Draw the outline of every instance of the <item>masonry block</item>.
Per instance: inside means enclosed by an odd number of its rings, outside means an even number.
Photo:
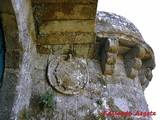
[[[33,5],[34,11],[34,16],[38,18],[40,17],[41,18],[45,21],[48,20],[70,20],[74,19],[72,20],[81,19],[95,19],[96,8],[96,4],[73,4],[69,3],[59,4],[56,3],[52,4],[42,4],[36,5],[38,4]]]
[[[53,45],[66,44],[81,43],[90,43],[95,41],[95,34],[93,33],[60,33],[58,34],[57,33],[53,34],[44,36],[39,36],[37,40],[36,39],[36,44],[39,45]]]
[[[37,45],[36,48],[37,48],[37,52],[40,54],[51,54],[52,50],[50,45]]]
[[[93,3],[97,3],[99,1],[97,0],[44,0],[46,1],[42,0],[32,0],[32,3],[91,3],[89,4]]]
[[[75,44],[74,47],[75,53],[76,51],[77,57],[79,57],[88,58],[89,48],[90,48],[90,44]]]
[[[22,59],[22,53],[18,50],[10,50],[12,51],[7,51],[5,57],[5,67],[8,68],[16,68],[20,67]]]
[[[14,91],[15,93],[17,85],[17,84],[19,81],[19,77],[21,76],[19,76],[17,71],[13,69],[5,68],[5,72],[4,72],[2,85],[1,92],[8,92],[8,93],[12,91],[13,92]]]
[[[95,26],[95,21],[93,20],[83,20],[85,21],[77,20],[69,20],[67,21],[56,21],[44,22],[39,28],[39,33],[42,35],[50,34],[58,32],[94,32]]]
[[[70,49],[70,45],[53,45],[52,48],[52,53],[55,55],[67,55],[67,53],[68,53]]]
[[[0,0],[1,5],[0,3],[0,9],[1,13],[5,13],[12,14],[14,15],[14,11],[15,12],[12,5],[12,1],[10,0]]]
[[[15,92],[10,91],[8,92],[0,92],[1,99],[0,100],[0,107],[1,105],[0,114],[0,118],[3,120],[9,120],[11,117],[11,111],[13,107],[13,105],[15,101],[15,98],[19,95]]]
[[[20,48],[20,45],[18,35],[18,29],[16,19],[14,15],[6,14],[2,14],[3,29],[4,30],[5,38],[5,44],[7,49],[15,49]]]

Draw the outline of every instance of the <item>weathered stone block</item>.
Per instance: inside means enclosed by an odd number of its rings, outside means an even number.
[[[83,20],[85,21],[77,20],[70,20],[66,21],[58,21],[44,22],[39,28],[40,33],[41,35],[50,34],[58,32],[94,32],[95,24],[94,20]]]
[[[74,43],[90,43],[95,41],[95,33],[80,33],[75,36],[75,39]]]
[[[40,93],[44,93],[46,89],[46,85],[48,85],[46,81],[47,80],[39,77],[38,78],[34,78],[33,82],[32,85],[33,83],[32,88],[32,95],[36,95],[40,96]],[[38,71],[35,73],[37,76]],[[40,72],[39,70],[40,74],[39,72],[40,75],[42,71]],[[42,76],[41,74],[40,76]],[[44,77],[44,76],[43,75],[43,77]]]
[[[117,56],[117,54],[108,52],[107,54],[107,58],[106,63],[110,65],[111,65],[115,64]]]
[[[99,59],[99,50],[100,44],[98,43],[93,43],[95,44],[90,44],[88,56],[89,59]]]
[[[122,63],[116,63],[115,66],[114,75],[117,76],[121,76],[126,77],[126,72],[124,66],[124,64]]]
[[[114,65],[111,65],[105,64],[105,69],[103,70],[102,71],[104,75],[112,75],[114,71]]]
[[[37,45],[36,48],[37,48],[37,52],[41,54],[51,54],[52,50],[50,45]]]
[[[75,53],[76,51],[77,57],[79,57],[88,58],[88,54],[90,46],[89,44],[75,44],[74,47]]]
[[[122,76],[118,78],[120,79],[123,86],[132,87],[134,87],[134,83],[133,80],[129,80],[125,75],[124,77]]]
[[[47,66],[48,57],[50,56],[44,54],[40,55],[42,54],[37,54],[35,58],[35,68],[41,70],[46,70]]]
[[[52,49],[52,53],[55,55],[65,55],[69,52],[70,48],[70,45],[53,45]]]
[[[121,84],[121,79],[120,78],[116,76],[112,76],[112,77],[108,75],[107,75],[105,80],[106,80],[107,85],[110,84]]]
[[[46,74],[47,74],[46,70],[42,70],[36,69],[34,71],[34,79],[33,77],[34,81],[33,79],[34,82],[42,80],[46,80]]]
[[[130,48],[123,46],[119,46],[119,49],[118,54],[124,54],[128,52],[128,50],[129,52],[131,48]]]
[[[52,45],[58,44],[56,45],[61,44],[65,44],[80,43],[90,43],[95,41],[95,34],[93,33],[66,33],[68,34],[64,33],[65,34],[61,33],[59,34],[53,34],[45,36],[39,36],[38,40],[36,42],[37,45],[50,45],[54,44]]]
[[[17,18],[13,15],[7,14],[2,14],[2,17],[4,30],[11,32],[13,31],[18,32],[17,24],[16,19]]]
[[[46,1],[42,0],[32,0],[32,3],[96,3],[99,1],[97,0],[44,0]]]
[[[14,10],[12,5],[12,1],[10,0],[0,0],[1,5],[0,3],[0,9],[1,13],[3,13],[14,14],[15,11]]]
[[[67,3],[63,4],[44,4],[46,5],[42,4],[38,5],[36,4],[33,6],[35,11],[34,10],[34,15],[37,19],[39,17],[43,19],[44,21],[49,20],[55,20],[59,19],[60,20],[64,20],[68,19],[69,20],[74,19],[72,20],[79,19],[95,19],[96,8],[96,4],[74,4]]]
[[[133,68],[137,70],[140,70],[142,66],[142,62],[141,59],[137,58],[133,58],[135,59],[131,60],[131,64],[133,64]]]
[[[15,98],[19,95],[17,93],[10,91],[8,92],[0,92],[1,99],[0,100],[0,107],[1,105],[0,114],[0,118],[4,120],[8,120],[11,119],[11,113],[13,106],[13,105],[15,101]]]
[[[6,48],[11,49],[15,49],[20,48],[20,45],[18,35],[18,31],[16,19],[14,15],[4,14],[2,14],[3,30],[4,28],[5,39],[6,43],[5,41]]]
[[[8,92],[8,93],[12,91],[12,92],[15,91],[16,91],[17,84],[19,81],[19,77],[21,76],[19,76],[17,71],[13,69],[11,69],[5,68],[4,76],[3,77],[3,81],[2,85],[1,92]]]
[[[115,84],[117,85],[113,84],[107,84],[107,91],[108,91],[110,95],[116,97],[114,96],[119,97],[123,96],[124,98],[124,94],[126,94],[124,91],[123,86],[120,84]]]
[[[20,66],[22,59],[22,53],[18,50],[14,50],[10,51],[7,51],[5,57],[5,67],[8,68],[18,68]]]
[[[0,118],[3,120],[9,120],[10,118],[11,112],[9,110],[5,110],[4,111],[3,106],[0,111]],[[3,112],[2,110],[3,108]]]

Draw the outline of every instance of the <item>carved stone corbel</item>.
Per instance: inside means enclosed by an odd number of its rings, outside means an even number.
[[[143,60],[142,69],[138,71],[140,72],[138,74],[140,82],[143,90],[145,90],[145,88],[147,88],[148,84],[149,86],[149,83],[152,79],[152,70],[153,70],[155,66],[154,57],[152,53],[151,58],[147,59],[145,59]]]
[[[137,45],[124,55],[124,62],[126,73],[129,78],[133,79],[137,76],[135,75],[138,75],[138,70],[140,70],[142,66],[142,62],[141,60],[144,56],[145,55],[145,51],[144,48],[138,45]]]
[[[150,81],[151,81],[152,77],[152,70],[149,68],[145,68],[140,70],[138,75],[139,77],[140,82],[143,90],[148,86]]]
[[[98,39],[98,43],[100,40],[100,61],[103,75],[116,75],[116,71],[115,66],[118,64],[124,65],[125,73],[127,73],[122,75],[125,75],[131,79],[139,79],[143,89],[145,89],[148,85],[152,77],[152,70],[153,70],[155,66],[154,53],[152,49],[144,40],[141,34],[134,24],[129,21],[125,18],[121,16],[112,13],[108,13],[102,11],[97,13],[96,20],[96,34]],[[121,59],[122,63],[118,63],[119,58]],[[114,72],[115,70],[115,74],[113,74]]]
[[[113,73],[114,65],[116,61],[118,50],[118,48],[119,44],[117,40],[109,38],[103,38],[100,42],[101,45],[100,50],[100,60],[102,71],[103,74],[106,75],[112,75]]]

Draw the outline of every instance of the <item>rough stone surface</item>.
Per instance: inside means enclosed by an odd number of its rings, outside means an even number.
[[[70,50],[71,46],[69,45],[53,45],[52,48],[52,53],[55,55],[61,55],[68,54],[68,53]]]
[[[37,45],[36,48],[37,48],[37,52],[40,54],[51,54],[52,53],[52,49],[50,45],[43,45],[41,46]]]
[[[77,1],[73,0],[45,0],[47,1],[41,0],[32,0],[33,3],[95,3],[96,4],[98,0],[75,0]]]
[[[5,66],[7,68],[16,68],[20,67],[20,63],[22,62],[22,56],[21,58],[22,53],[18,50],[9,51],[9,49],[6,53],[5,58],[6,56],[5,63],[6,63]]]
[[[78,56],[87,56],[85,52],[79,52],[79,46],[83,47],[83,49],[85,45],[80,45],[85,43],[90,44],[94,43],[96,38],[95,31],[95,17],[97,4],[97,0],[79,0],[75,1],[71,0],[72,1],[64,0],[57,1],[53,0],[48,0],[44,1],[38,0],[34,0],[32,1],[34,20],[36,27],[37,38],[36,42],[37,48],[38,53],[43,54],[54,54],[54,55],[60,52],[61,55],[66,55],[66,52],[60,51],[55,52],[55,50],[59,47],[57,46],[61,46],[62,50],[66,49],[66,46],[76,44],[75,46],[78,51]],[[49,47],[54,47],[51,49],[47,47]],[[88,48],[84,50],[89,50]]]
[[[2,14],[3,27],[5,35],[6,40],[6,44],[5,44],[8,49],[19,49],[21,45],[20,44],[18,38],[18,30],[16,21],[16,17],[14,15],[8,14]]]
[[[155,66],[153,50],[150,47],[143,39],[136,27],[130,22],[123,17],[114,14],[103,12],[99,12],[95,15],[97,0],[32,0],[33,1],[27,0],[20,1],[14,0],[0,0],[0,14],[2,14],[2,23],[4,27],[4,33],[6,36],[6,63],[3,82],[0,91],[1,100],[0,101],[0,119],[5,120],[31,119],[34,120],[47,120],[51,119],[56,120],[101,120],[103,111],[108,110],[106,111],[124,112],[129,111],[133,113],[133,114],[138,111],[147,112],[149,111],[144,95],[144,90],[149,84],[152,78],[152,71]],[[114,119],[127,120],[147,120],[145,119],[153,120],[149,115],[148,117],[131,115],[129,116],[110,116],[105,119],[116,120]],[[63,8],[63,4],[71,5],[67,7]],[[7,3],[11,8],[6,8]],[[55,9],[54,10],[52,15],[51,8]],[[89,14],[89,10],[94,13]],[[33,5],[33,9],[31,6],[31,1]],[[32,16],[32,11],[33,10],[34,16]],[[56,7],[52,7],[56,4]]]
[[[134,25],[134,24],[129,21],[124,17],[117,15],[113,13],[109,13],[105,12],[101,11],[103,12],[98,12],[96,17],[97,21],[97,25],[96,30],[97,33],[102,32],[115,33],[113,32],[118,33],[124,33],[128,35],[131,35],[140,39],[143,40],[143,39],[139,31]]]
[[[94,30],[94,26],[95,22],[92,20],[86,20],[82,21],[78,20],[71,20],[69,21],[56,21],[46,22],[41,25],[39,30],[41,35],[52,34],[52,33],[61,32],[93,32]]]
[[[149,44],[145,43],[140,33],[134,25],[124,17],[120,16],[110,13],[103,12],[99,12],[97,13],[96,22],[96,28],[98,39],[98,40],[101,44],[100,51],[100,58],[101,63],[102,71],[105,74],[112,75],[113,73],[114,65],[116,58],[117,60],[117,55],[121,55],[124,59],[125,67],[127,76],[133,79],[137,76],[139,71],[141,71],[141,69],[150,69],[152,70],[155,66],[154,58],[154,54],[152,50],[148,45]],[[149,67],[146,63],[149,65],[149,61],[152,61],[152,65],[151,63]],[[145,86],[148,86],[149,82],[147,80]],[[139,79],[142,81],[144,80]],[[129,38],[127,37],[130,36]]]
[[[62,4],[57,3],[53,4],[44,4],[36,5],[38,4],[33,4],[33,9],[35,9],[35,16],[38,20],[38,17],[42,18],[44,20],[58,20],[56,19],[62,20],[66,20],[66,19],[70,20],[74,19],[72,20],[79,19],[93,19],[95,17],[96,9],[96,4],[74,4],[66,3]]]
[[[46,35],[39,36],[37,41],[36,42],[37,45],[61,45],[65,44],[69,45],[67,44],[84,43],[89,43],[93,42],[93,41],[95,38],[95,34],[93,33],[84,33],[86,32],[78,33],[79,32],[75,33],[70,32],[68,33],[64,33],[52,34],[48,35],[44,36]]]
[[[53,113],[43,114],[41,114],[45,112],[39,112],[36,110],[31,106],[30,105],[30,109],[34,111],[34,115],[30,118],[36,118],[38,119],[43,118],[47,119],[48,118],[52,118],[56,120],[59,119],[59,120],[64,119],[76,119],[83,120],[88,119],[86,120],[93,119],[100,119],[103,110],[122,111],[130,111],[134,113],[138,111],[149,111],[144,96],[144,95],[138,76],[134,81],[127,77],[124,66],[124,62],[121,56],[116,61],[116,68],[121,68],[121,70],[115,68],[113,72],[117,74],[111,76],[109,75],[105,76],[102,74],[100,65],[98,60],[87,60],[87,64],[86,64],[89,71],[89,81],[86,85],[85,89],[80,93],[75,96],[66,96],[58,92],[54,91],[53,90],[54,96],[53,97],[57,104],[57,107]],[[44,93],[47,89],[47,83],[40,79],[41,78],[36,78],[35,81],[39,84],[32,89],[43,89]],[[50,56],[51,59],[47,61],[52,64],[58,65],[58,63],[57,62],[53,62],[54,61],[58,60],[56,56]],[[36,105],[35,101],[37,100],[36,97],[39,93],[35,92],[32,96],[32,99],[31,104],[33,101]],[[123,120],[128,119],[137,119],[138,116],[132,116],[122,118],[118,118]],[[44,71],[43,70],[39,70],[39,74],[36,76],[41,76],[40,74],[42,74],[40,71]],[[55,67],[50,66],[49,69],[51,69],[55,70]],[[144,120],[147,118],[139,117],[140,120]],[[108,117],[111,119],[116,119],[116,118],[112,116]],[[78,70],[76,68],[72,67],[73,71],[74,71]],[[102,101],[102,104],[98,104],[97,100],[98,101]],[[40,109],[38,103],[36,109]],[[71,83],[70,81],[69,83],[64,85],[70,85]],[[67,69],[71,69],[70,67],[67,67]],[[48,89],[49,91],[53,91],[51,89]],[[52,60],[52,62],[50,62],[48,61]],[[66,64],[62,62],[61,64]],[[64,77],[65,72],[64,74],[62,74]],[[74,60],[71,62],[75,62]],[[70,63],[70,61],[66,62]],[[150,119],[152,118],[147,117]],[[83,75],[85,75],[84,72]],[[72,74],[71,77],[73,77]],[[83,60],[85,59],[80,59]],[[43,60],[42,63],[44,62]],[[68,70],[66,71],[69,72]],[[52,82],[51,85],[52,87]]]
[[[13,5],[11,2],[11,0],[7,0],[5,1],[1,0],[0,9],[1,12],[4,13],[10,14],[14,15],[15,14],[14,10]]]
[[[5,120],[15,120],[19,119],[19,116],[23,110],[23,109],[27,109],[28,105],[29,105],[29,101],[31,94],[31,76],[34,62],[33,62],[35,50],[35,46],[33,44],[33,39],[35,38],[34,33],[35,33],[31,8],[30,2],[29,0],[25,1],[7,0],[5,1],[1,0],[1,8],[0,12],[2,15],[2,22],[5,36],[6,50],[6,55],[4,76],[1,89],[0,90],[0,97],[1,95],[0,104],[1,108],[0,109],[0,119]]]

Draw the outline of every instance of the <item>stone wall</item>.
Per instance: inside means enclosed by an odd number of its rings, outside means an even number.
[[[64,55],[42,55],[38,54],[36,59],[35,66],[35,74],[32,89],[32,95],[31,100],[30,109],[33,113],[32,118],[40,119],[40,118],[60,120],[65,119],[71,120],[76,119],[80,120],[101,119],[103,110],[112,111],[119,111],[124,112],[129,111],[134,114],[138,111],[145,112],[149,112],[147,104],[144,95],[144,90],[148,85],[152,77],[151,70],[155,67],[154,58],[154,54],[151,48],[144,41],[141,35],[135,26],[124,18],[120,16],[114,14],[103,12],[98,12],[96,19],[96,30],[97,38],[95,43],[97,52],[96,59],[90,59],[74,57],[70,59],[64,59],[68,56]],[[42,110],[39,104],[37,104],[40,100],[43,93],[47,94],[48,90],[53,93],[53,99],[56,103],[56,108],[54,112],[46,108]],[[129,116],[109,116],[108,119],[119,119],[124,120],[128,119],[135,120],[142,120],[151,119],[151,117],[137,116],[131,115]],[[78,74],[81,75],[81,80],[84,84],[78,82],[79,84],[76,88],[77,82],[75,81],[79,81]],[[75,68],[74,63],[81,67]],[[45,109],[48,112],[45,115]],[[82,84],[84,86],[80,88]],[[122,23],[117,23],[120,21]],[[85,67],[81,66],[84,65]]]
[[[103,110],[114,111],[129,111],[135,113],[138,111],[149,111],[144,95],[142,87],[140,82],[138,76],[133,80],[132,78],[128,78],[125,71],[124,62],[122,55],[117,56],[112,75],[103,75],[101,67],[98,60],[88,60],[80,58],[80,63],[75,64],[79,65],[85,61],[85,65],[88,70],[87,74],[85,78],[87,79],[87,83],[83,89],[79,90],[73,88],[71,93],[67,89],[63,91],[63,88],[57,88],[55,84],[56,84],[54,76],[52,80],[49,80],[49,74],[45,71],[49,71],[48,66],[51,62],[51,60],[55,62],[55,66],[56,64],[57,56],[51,55],[38,55],[35,65],[36,65],[35,74],[35,78],[33,82],[32,91],[32,95],[30,105],[30,111],[32,111],[31,119],[38,119],[43,118],[48,119],[61,120],[65,119],[70,120],[78,119],[79,120],[88,120],[92,119],[94,120],[101,119]],[[54,112],[51,110],[46,108],[42,109],[38,103],[40,100],[42,94],[46,94],[49,91],[53,93],[53,100],[56,101],[56,108]],[[117,118],[124,120],[129,119],[134,120],[146,120],[146,118],[142,116],[138,117],[133,115],[131,116],[125,116],[119,117],[111,116],[108,118],[113,120]],[[73,87],[72,84],[73,80],[77,80],[76,79],[71,71],[70,73],[70,77],[65,76],[61,77],[57,75],[60,81],[65,79],[72,80],[68,84],[62,84],[65,86],[69,85]],[[65,68],[60,70],[60,74],[64,74]],[[77,71],[77,69],[71,68],[73,71]],[[72,62],[66,63],[70,64],[74,62],[74,58]],[[84,68],[79,68],[80,72]],[[47,114],[44,112],[47,111]],[[54,69],[55,68],[49,68]]]
[[[35,23],[36,27],[37,37],[36,43],[37,47],[37,52],[41,54],[47,54],[62,55],[66,54],[70,51],[75,51],[79,57],[93,57],[89,54],[93,53],[93,44],[95,41],[95,17],[97,5],[97,0],[80,0],[74,1],[62,0],[56,1],[58,0],[48,0],[44,1],[40,0],[32,0],[33,10]]]
[[[4,120],[29,119],[75,120],[93,120],[102,119],[102,112],[105,110],[109,111],[122,112],[129,111],[133,113],[137,111],[148,112],[148,107],[144,95],[144,91],[151,80],[152,76],[152,71],[155,67],[154,54],[151,48],[143,39],[140,33],[134,25],[126,19],[124,17],[109,13],[101,12],[96,13],[97,0],[18,0],[1,0],[0,9],[1,16],[5,37],[6,48],[5,69],[2,87],[0,93],[1,98],[0,101],[0,119]],[[142,120],[151,119],[151,117],[137,116],[131,115],[129,116],[110,116],[106,119],[119,119],[124,120],[128,119],[135,120]]]

